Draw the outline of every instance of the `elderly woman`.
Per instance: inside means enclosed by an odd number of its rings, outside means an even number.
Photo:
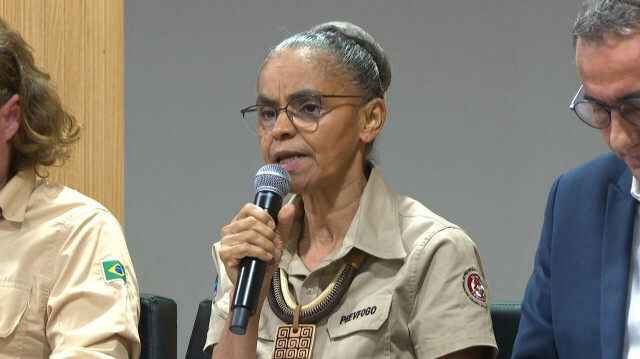
[[[386,111],[384,97],[391,80],[390,66],[382,48],[361,28],[345,22],[331,22],[292,36],[271,50],[259,73],[256,104],[243,110],[244,118],[257,135],[264,163],[283,165],[290,173],[293,198],[278,214],[278,227],[267,212],[249,203],[221,230],[222,239],[213,246],[214,261],[219,272],[219,289],[213,303],[210,326],[205,351],[213,351],[213,358],[287,358],[292,357],[339,358],[408,357],[421,358],[487,358],[495,355],[496,349],[489,310],[489,299],[479,253],[473,242],[459,227],[434,214],[415,200],[392,193],[370,159],[373,144],[385,121]],[[243,257],[253,257],[269,262],[256,313],[250,320],[245,335],[236,335],[229,331],[229,312],[240,261]]]

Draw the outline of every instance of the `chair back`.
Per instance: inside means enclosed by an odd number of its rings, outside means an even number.
[[[174,300],[153,294],[141,293],[140,298],[141,309],[138,330],[141,342],[141,352],[140,359],[177,359],[177,306]]]
[[[211,313],[212,298],[207,298],[200,302],[189,343],[186,355],[186,359],[209,359],[211,358],[203,353],[203,349],[206,341]]]
[[[493,325],[494,334],[499,351],[499,353],[496,359],[510,359],[512,354],[513,346],[519,325],[520,317],[520,302],[516,301],[500,301],[491,303],[491,314]]]

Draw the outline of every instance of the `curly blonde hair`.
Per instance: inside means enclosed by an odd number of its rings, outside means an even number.
[[[70,154],[70,145],[79,139],[80,126],[72,115],[63,109],[59,96],[50,81],[50,76],[36,67],[30,46],[26,43],[19,33],[12,29],[4,20],[0,19],[0,103],[5,104],[14,94],[18,94],[22,121],[17,132],[10,141],[11,150],[10,170],[11,174],[23,169],[33,168],[41,176],[46,176],[47,172],[41,167],[55,165],[62,165]]]

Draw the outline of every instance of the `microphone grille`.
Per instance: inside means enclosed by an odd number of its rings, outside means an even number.
[[[274,164],[267,164],[260,168],[257,172],[254,179],[254,187],[257,192],[264,190],[270,190],[278,193],[281,197],[285,197],[289,193],[291,179],[289,173],[284,167]]]

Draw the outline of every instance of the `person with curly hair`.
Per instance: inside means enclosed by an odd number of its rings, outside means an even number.
[[[137,358],[141,350],[137,327],[140,309],[137,281],[120,224],[106,208],[97,202],[67,187],[46,182],[47,166],[63,164],[70,154],[71,145],[79,139],[80,127],[74,117],[64,109],[48,75],[36,67],[30,48],[18,33],[0,19],[0,358],[72,357],[91,358]]]

